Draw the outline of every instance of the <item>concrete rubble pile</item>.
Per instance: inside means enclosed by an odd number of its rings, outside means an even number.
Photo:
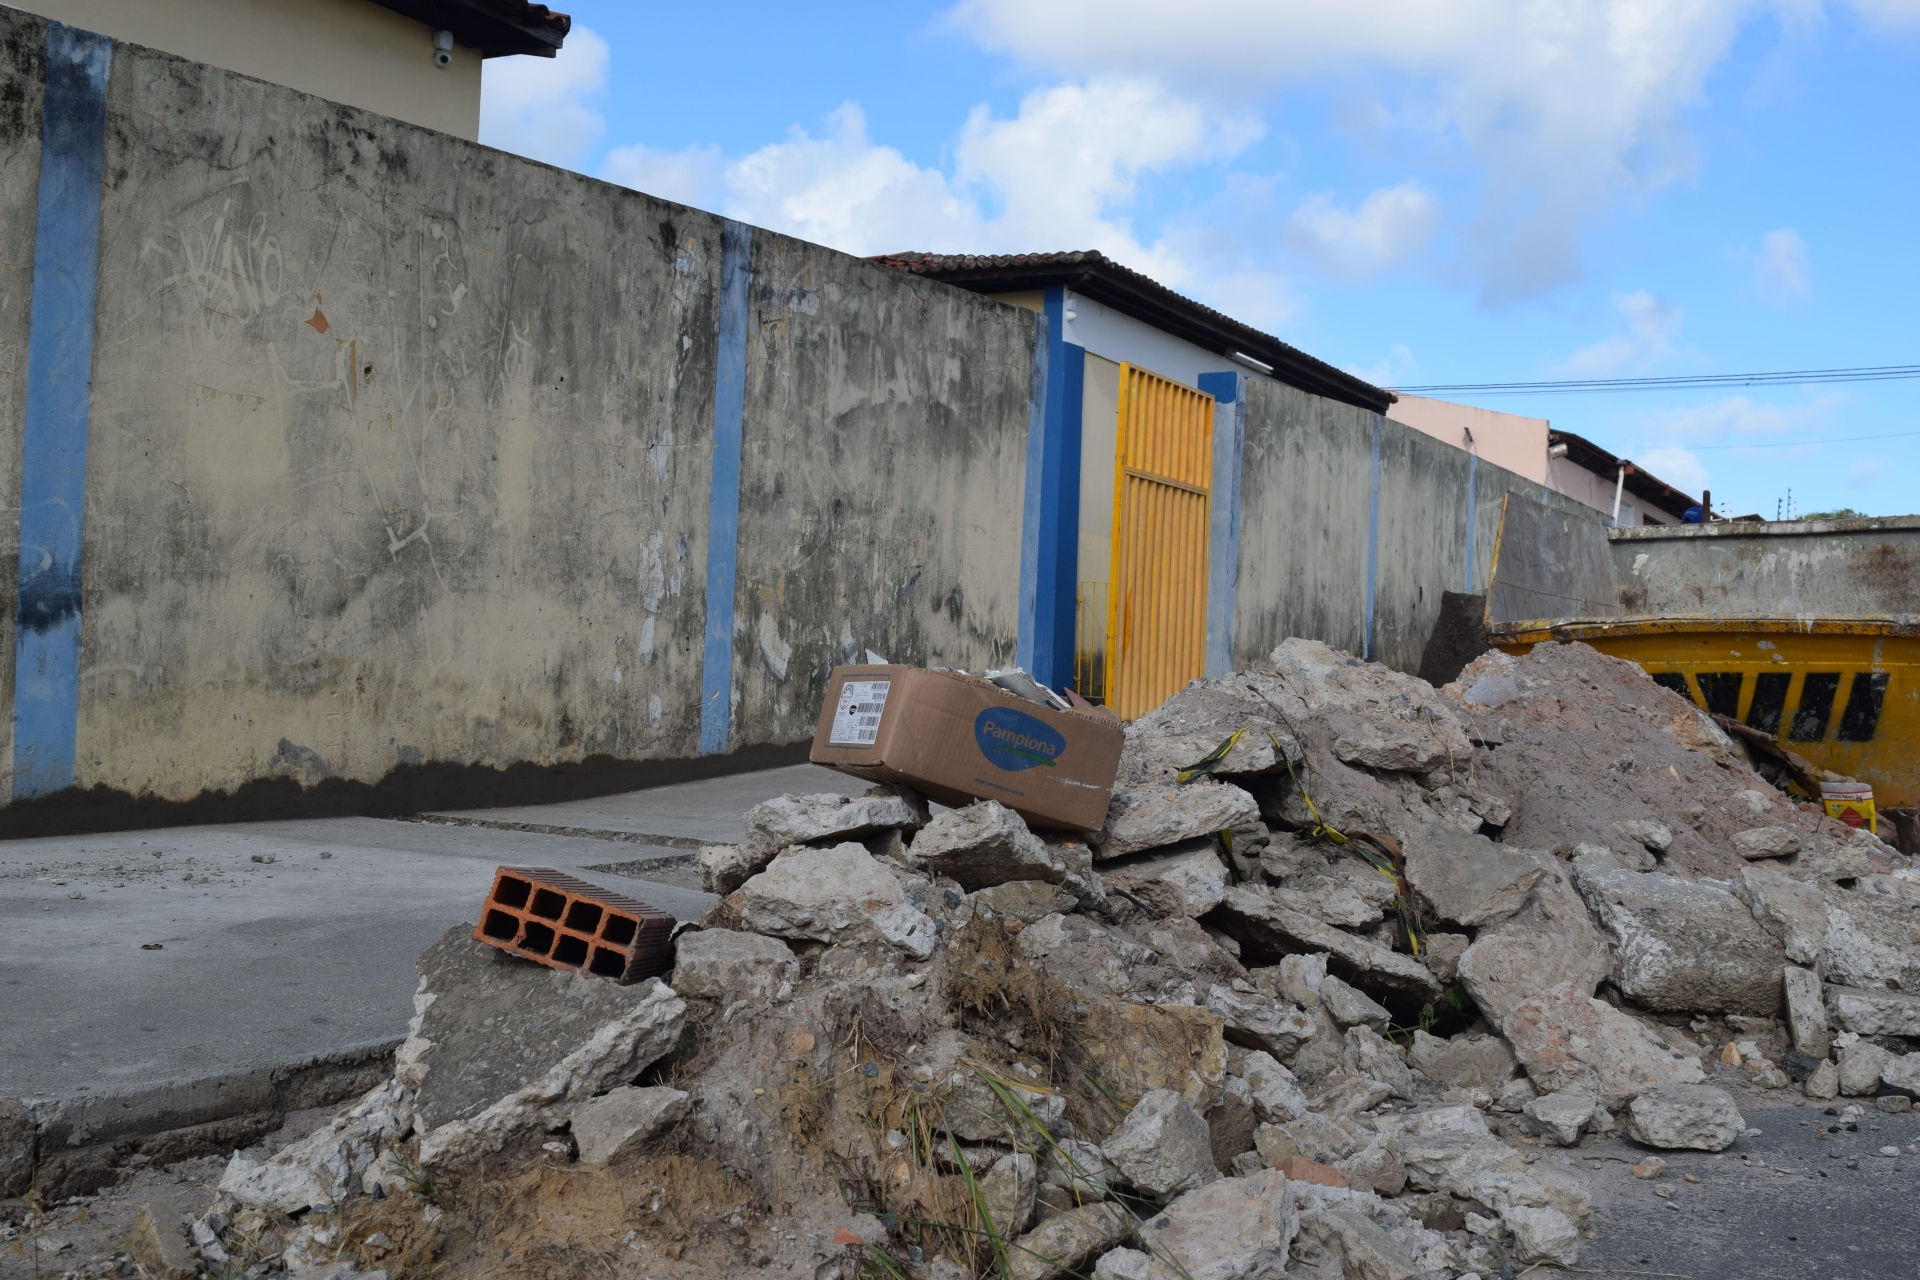
[[[992,800],[946,811],[899,790],[780,797],[748,813],[746,842],[700,855],[718,905],[679,935],[672,978],[628,987],[532,966],[452,930],[421,958],[417,1014],[393,1079],[309,1138],[257,1164],[236,1155],[195,1235],[208,1259],[276,1256],[288,1267],[483,1274],[489,1258],[542,1256],[549,1267],[663,1277],[739,1274],[1125,1280],[1494,1276],[1577,1261],[1592,1228],[1590,1193],[1552,1149],[1619,1133],[1648,1148],[1723,1151],[1746,1133],[1736,1091],[1791,1088],[1903,1106],[1920,1092],[1920,877],[1888,845],[1802,810],[1762,781],[1713,722],[1635,668],[1578,645],[1542,645],[1523,659],[1488,653],[1443,690],[1309,642],[1288,640],[1263,668],[1198,682],[1131,726],[1105,828],[1081,835],[1036,831]],[[1321,827],[1397,849],[1400,869],[1388,875]],[[1176,778],[1243,729],[1202,777]]]

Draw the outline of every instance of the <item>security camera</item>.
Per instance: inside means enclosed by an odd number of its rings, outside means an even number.
[[[440,30],[435,33],[433,42],[435,51],[433,57],[434,65],[438,68],[447,69],[453,61],[452,52],[454,41],[452,31]]]

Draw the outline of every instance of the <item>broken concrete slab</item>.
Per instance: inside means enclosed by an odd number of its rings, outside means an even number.
[[[1784,985],[1788,1027],[1795,1050],[1815,1058],[1825,1059],[1831,1046],[1831,1035],[1819,977],[1813,970],[1790,965],[1784,969]]]
[[[918,834],[907,851],[908,862],[914,869],[954,880],[969,892],[1012,881],[1039,880],[1062,885],[1070,878],[1073,869],[1011,810],[990,799],[938,813]]]
[[[675,941],[675,964],[670,985],[683,996],[725,1000],[785,1000],[800,975],[799,962],[785,942],[759,934],[721,929],[683,931]]]
[[[1675,1051],[1632,1017],[1588,995],[1576,984],[1566,983],[1522,1002],[1505,1020],[1502,1030],[1535,1085],[1544,1092],[1576,1092],[1596,1095],[1611,1111],[1645,1090],[1669,1084],[1694,1084],[1706,1079],[1699,1060]]]
[[[1819,967],[1827,981],[1862,988],[1920,992],[1920,918],[1914,905],[1899,898],[1822,886],[1827,906],[1827,929]]]
[[[1061,885],[1040,880],[1024,881],[1017,880],[989,887],[970,894],[967,899],[977,914],[1014,919],[1026,924],[1032,924],[1049,915],[1072,912],[1078,903],[1075,895]]]
[[[1674,1084],[1643,1090],[1628,1106],[1627,1134],[1638,1142],[1663,1149],[1723,1150],[1739,1138],[1747,1126],[1733,1099],[1725,1090],[1705,1084]]]
[[[1516,1206],[1501,1215],[1513,1235],[1515,1261],[1525,1264],[1549,1263],[1571,1268],[1579,1261],[1581,1241],[1579,1230],[1567,1216],[1554,1208]]]
[[[935,949],[935,922],[910,901],[908,892],[895,871],[870,855],[860,844],[849,842],[823,849],[799,847],[777,856],[765,869],[738,889],[741,923],[745,929],[778,937],[811,939],[829,943],[866,939],[883,941],[917,958],[925,959]]]
[[[1242,1077],[1249,1088],[1249,1097],[1256,1119],[1261,1123],[1284,1124],[1308,1114],[1310,1108],[1306,1096],[1292,1073],[1269,1054],[1257,1051],[1246,1055],[1241,1067]]]
[[[1673,840],[1673,830],[1666,824],[1653,819],[1631,819],[1614,823],[1614,830],[1621,837],[1638,845],[1650,853],[1663,854],[1669,849]]]
[[[1252,796],[1237,786],[1215,781],[1199,781],[1189,784],[1145,783],[1114,791],[1110,799],[1108,817],[1096,857],[1101,861],[1147,850],[1159,848],[1260,821],[1260,808]]]
[[[1409,835],[1404,844],[1407,881],[1441,920],[1469,927],[1491,924],[1511,916],[1524,905],[1534,885],[1545,875],[1546,867],[1529,853],[1499,845],[1483,836],[1446,823],[1432,823]]]
[[[1130,1185],[1162,1199],[1205,1185],[1221,1176],[1213,1161],[1210,1135],[1205,1119],[1176,1091],[1159,1088],[1146,1093],[1101,1145],[1102,1154]]]
[[[1424,939],[1425,945],[1421,957],[1422,962],[1442,983],[1451,983],[1458,975],[1459,962],[1471,943],[1471,939],[1462,933],[1429,933]]]
[[[1129,723],[1117,775],[1123,782],[1172,781],[1175,775],[1209,755],[1234,733],[1245,730],[1225,755],[1210,770],[1221,775],[1260,775],[1286,772],[1288,762],[1301,763],[1302,753],[1290,730],[1269,705],[1229,676],[1198,681],[1177,692],[1157,708]]]
[[[1865,1036],[1889,1034],[1912,1038],[1920,1037],[1920,996],[1898,992],[1861,990],[1828,983],[1823,990],[1831,1021],[1843,1029]]]
[[[1730,893],[1715,886],[1667,875],[1583,869],[1575,872],[1577,884],[1590,910],[1614,943],[1613,980],[1620,990],[1645,1006],[1662,1011],[1772,1015],[1780,1008],[1784,954],[1780,943],[1756,923],[1751,911]]]
[[[889,828],[917,830],[927,821],[924,802],[917,804],[903,795],[883,793],[853,797],[832,793],[798,794],[790,792],[753,806],[745,815],[746,838],[742,844],[762,859],[762,866],[783,848],[798,844],[839,843]]]
[[[1347,929],[1363,928],[1378,924],[1384,914],[1379,904],[1364,899],[1347,879],[1331,876],[1325,876],[1268,889],[1275,902],[1288,909],[1317,918],[1328,924]]]
[[[1129,1236],[1133,1219],[1116,1205],[1105,1201],[1055,1214],[1012,1243],[1007,1252],[1011,1280],[1053,1280],[1076,1273],[1084,1273],[1089,1260]]]
[[[1361,989],[1385,990],[1430,999],[1442,990],[1437,978],[1414,958],[1363,941],[1317,919],[1282,907],[1263,886],[1241,885],[1230,888],[1215,916],[1223,931],[1244,945],[1271,953],[1325,953],[1329,970]]]
[[[1560,1146],[1576,1146],[1593,1119],[1599,1100],[1590,1094],[1554,1092],[1542,1094],[1530,1100],[1522,1110],[1524,1129]]]
[[[1589,995],[1609,973],[1612,962],[1607,944],[1594,925],[1585,904],[1573,886],[1566,870],[1555,862],[1537,882],[1522,910],[1507,919],[1482,929],[1458,961],[1458,977],[1482,1012],[1495,1027],[1521,1002],[1543,990],[1566,983],[1578,985]]]
[[[1410,1102],[1413,1098],[1413,1081],[1404,1058],[1404,1050],[1388,1041],[1370,1026],[1352,1026],[1345,1034],[1342,1062],[1349,1074],[1367,1077],[1386,1086],[1394,1097]]]
[[[573,1109],[570,1125],[581,1164],[597,1166],[613,1163],[637,1152],[686,1116],[691,1104],[688,1092],[661,1086],[643,1088],[623,1085],[584,1102]]]

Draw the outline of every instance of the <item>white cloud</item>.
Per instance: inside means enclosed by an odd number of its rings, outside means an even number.
[[[1176,229],[1149,245],[1134,235],[1128,215],[1145,175],[1232,157],[1258,136],[1259,124],[1240,114],[1208,112],[1146,79],[1105,79],[1050,87],[1028,95],[1013,118],[996,118],[983,106],[972,111],[955,144],[952,172],[918,165],[894,148],[873,141],[862,108],[849,101],[830,114],[819,136],[795,125],[784,139],[727,163],[711,148],[668,153],[632,146],[612,152],[601,172],[606,178],[857,254],[910,250],[992,252],[1096,248],[1175,287],[1195,277],[1194,259],[1223,248]],[[1256,269],[1270,300],[1281,291]]]
[[[1630,364],[1645,364],[1671,354],[1683,317],[1681,311],[1644,290],[1614,298],[1616,308],[1626,325],[1625,330],[1576,351],[1567,362],[1574,373],[1595,375],[1612,372]]]
[[[1439,210],[1433,196],[1412,181],[1373,191],[1353,210],[1341,209],[1327,193],[1313,196],[1296,211],[1285,227],[1287,242],[1324,273],[1338,279],[1358,282],[1375,278],[1422,255],[1439,227]]]
[[[1797,231],[1791,228],[1782,228],[1766,232],[1762,237],[1760,253],[1755,267],[1755,284],[1760,297],[1771,305],[1780,305],[1811,292],[1810,271],[1806,244]]]
[[[635,144],[614,149],[606,155],[597,177],[668,200],[711,211],[719,209],[723,189],[725,164],[719,146],[695,146],[679,151],[666,151]]]
[[[606,41],[590,28],[575,25],[557,56],[551,59],[526,56],[489,59],[484,65],[479,140],[485,144],[562,167],[577,169],[583,165],[605,132],[605,120],[597,104],[606,88],[611,53]]]
[[[1710,473],[1695,453],[1680,445],[1663,445],[1647,451],[1635,460],[1636,464],[1657,478],[1683,491],[1697,496],[1704,489],[1711,487]]]
[[[1376,386],[1391,387],[1404,382],[1418,365],[1408,345],[1401,343],[1393,343],[1386,357],[1372,365],[1363,367],[1349,366],[1346,371]]]
[[[1468,0],[1442,6],[1423,0],[1385,0],[1369,5],[1333,5],[1307,0],[1070,0],[962,0],[949,16],[984,46],[1066,74],[1158,73],[1196,97],[1245,103],[1304,85],[1360,102],[1343,114],[1374,133],[1399,135],[1423,153],[1463,147],[1480,178],[1477,201],[1460,238],[1461,264],[1491,302],[1534,294],[1577,276],[1580,230],[1621,200],[1634,200],[1691,171],[1692,157],[1684,120],[1748,14],[1769,6],[1766,0],[1688,0],[1664,5],[1638,0]]]
[[[1843,394],[1835,393],[1798,405],[1757,404],[1740,395],[1705,405],[1665,411],[1654,416],[1648,425],[1652,431],[1665,438],[1738,442],[1742,439],[1780,434],[1792,430],[1816,426],[1828,420],[1832,411],[1848,398]]]

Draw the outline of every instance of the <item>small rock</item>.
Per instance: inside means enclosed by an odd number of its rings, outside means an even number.
[[[1658,1157],[1650,1157],[1633,1166],[1631,1172],[1635,1178],[1645,1180],[1658,1178],[1664,1174],[1667,1168],[1666,1162]]]
[[[1566,1215],[1551,1207],[1534,1208],[1518,1206],[1506,1209],[1503,1216],[1514,1237],[1514,1254],[1517,1261],[1524,1263],[1550,1262],[1569,1267],[1578,1262],[1581,1243],[1579,1232]]]
[[[1426,936],[1421,960],[1442,983],[1452,982],[1457,975],[1459,963],[1470,943],[1470,939],[1464,934],[1452,933],[1434,933]]]
[[[1051,1216],[1016,1241],[1007,1251],[1011,1275],[1008,1280],[1043,1280],[1083,1271],[1089,1259],[1127,1238],[1133,1222],[1118,1206],[1104,1202],[1071,1209]]]
[[[1900,1153],[1899,1147],[1888,1145],[1879,1148],[1878,1153],[1881,1157],[1892,1158],[1897,1157]]]
[[[1801,834],[1795,827],[1773,826],[1743,830],[1729,837],[1732,847],[1743,859],[1754,860],[1792,856],[1799,853],[1802,846]]]
[[[1251,795],[1237,786],[1214,781],[1198,781],[1191,784],[1148,783],[1112,792],[1106,826],[1098,857],[1104,859],[1159,848],[1260,821],[1259,807]]]
[[[1310,1109],[1308,1101],[1293,1074],[1265,1051],[1246,1054],[1240,1070],[1249,1090],[1249,1096],[1256,1118],[1263,1123],[1283,1124],[1306,1115]]]
[[[1643,1092],[1629,1104],[1627,1135],[1647,1145],[1668,1149],[1723,1150],[1741,1136],[1747,1126],[1731,1096],[1717,1087],[1697,1084],[1666,1085]]]
[[[1808,1077],[1805,1083],[1805,1094],[1809,1099],[1824,1101],[1836,1097],[1839,1091],[1839,1074],[1837,1066],[1832,1062],[1823,1060]]]
[[[1537,1095],[1538,1091],[1529,1078],[1523,1075],[1507,1082],[1498,1089],[1492,1106],[1493,1110],[1506,1113],[1520,1113],[1524,1111],[1525,1104]]]
[[[1220,903],[1231,880],[1216,838],[1207,837],[1167,848],[1117,859],[1102,865],[1099,876],[1108,888],[1128,894],[1139,900],[1146,897],[1141,891],[1153,885],[1168,893],[1172,904],[1165,913],[1177,912],[1196,919],[1208,913]]]
[[[1207,1184],[1220,1176],[1212,1157],[1211,1138],[1205,1119],[1173,1090],[1157,1089],[1146,1093],[1100,1147],[1104,1156],[1131,1185],[1160,1199]]]
[[[1037,1184],[1037,1165],[1033,1156],[1024,1152],[1017,1152],[997,1160],[990,1171],[979,1182],[981,1198],[996,1229],[1003,1235],[1011,1237],[1024,1231],[1033,1217]]]
[[[1209,987],[1205,1006],[1223,1019],[1225,1037],[1229,1042],[1271,1054],[1276,1058],[1290,1058],[1301,1044],[1315,1035],[1317,1029],[1313,1018],[1297,1008],[1279,1004],[1263,993],[1241,992],[1217,984]]]
[[[1879,1096],[1875,1100],[1876,1108],[1884,1113],[1893,1114],[1904,1114],[1912,1108],[1912,1099],[1904,1095],[1893,1094]]]
[[[1869,1041],[1859,1041],[1840,1050],[1838,1057],[1838,1089],[1843,1096],[1860,1097],[1873,1095],[1881,1083],[1883,1070],[1893,1059],[1893,1054]]]
[[[897,874],[856,843],[849,842],[823,849],[796,847],[781,855],[739,888],[742,926],[750,931],[788,938],[807,938],[830,943],[846,940],[872,939],[886,942],[915,957],[924,959],[934,951],[936,936],[933,921],[911,902]]]
[[[1825,1058],[1830,1050],[1831,1038],[1819,976],[1812,970],[1791,965],[1785,967],[1784,976],[1789,1031],[1796,1050],[1813,1058]]]
[[[1403,1057],[1405,1051],[1385,1039],[1370,1027],[1354,1026],[1346,1032],[1342,1066],[1352,1075],[1369,1077],[1388,1087],[1394,1097],[1409,1101],[1413,1099],[1413,1081]]]
[[[621,1086],[581,1104],[572,1114],[572,1130],[582,1165],[605,1165],[639,1149],[684,1117],[690,1108],[690,1094],[667,1087],[643,1087]]]

